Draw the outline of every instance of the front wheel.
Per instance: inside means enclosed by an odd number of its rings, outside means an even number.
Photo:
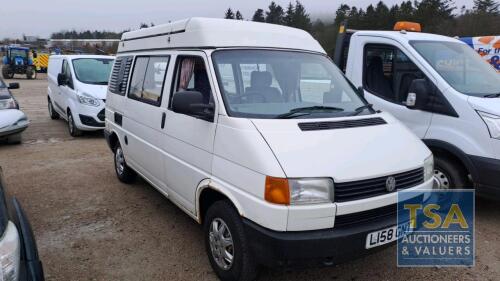
[[[258,268],[253,259],[244,230],[243,224],[240,216],[229,201],[224,200],[215,202],[208,210],[204,220],[204,237],[206,250],[211,266],[219,278],[224,281],[241,280],[250,281],[256,278]]]
[[[82,135],[82,131],[80,130],[76,127],[74,119],[72,114],[70,110],[68,113],[68,128],[69,132],[72,137],[78,137]]]
[[[447,190],[448,189],[458,189],[467,187],[468,183],[467,176],[467,171],[463,169],[460,165],[447,158],[443,157],[437,157],[435,160],[435,168],[434,175],[437,189]]]

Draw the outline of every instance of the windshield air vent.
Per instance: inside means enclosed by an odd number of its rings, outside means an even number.
[[[337,121],[327,122],[318,122],[300,123],[298,124],[299,128],[303,131],[331,130],[338,129],[352,128],[359,127],[363,127],[381,125],[387,124],[385,120],[379,117],[375,118],[362,119],[352,120]]]

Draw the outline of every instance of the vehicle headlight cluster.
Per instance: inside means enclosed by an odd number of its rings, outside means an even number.
[[[100,106],[100,101],[97,99],[85,93],[80,93],[82,94],[78,94],[77,96],[79,103],[86,105],[93,106],[97,107]]]
[[[0,110],[5,109],[17,109],[17,102],[12,98],[8,98],[10,99],[6,99],[0,100]]]
[[[333,201],[334,185],[332,178],[298,178],[292,179],[268,177],[266,178],[265,195],[265,200],[271,203],[286,205],[304,205],[317,204],[330,203]]]
[[[15,226],[12,222],[8,222],[8,225],[3,236],[0,241],[0,280],[7,281],[14,281],[18,280],[19,273],[20,259],[20,246],[19,235]]]
[[[424,160],[424,181],[428,181],[429,180],[433,177],[434,173],[434,158],[432,154],[431,156],[430,156]]]
[[[485,123],[487,126],[491,137],[496,139],[500,139],[500,116],[499,116],[492,114],[479,111],[477,111],[479,115]]]

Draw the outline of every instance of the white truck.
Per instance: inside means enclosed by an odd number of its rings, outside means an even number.
[[[401,121],[426,143],[435,156],[435,174],[436,184],[442,189],[474,187],[478,193],[497,197],[500,191],[500,76],[474,52],[471,48],[461,41],[453,38],[432,34],[421,33],[419,24],[403,22],[396,24],[394,31],[357,31],[340,28],[334,60],[356,87],[362,87],[363,93],[367,101],[374,105],[375,109],[391,113]]]

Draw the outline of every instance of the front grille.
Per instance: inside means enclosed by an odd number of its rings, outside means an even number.
[[[92,127],[103,128],[105,125],[102,123],[97,122],[93,117],[83,115],[79,115],[81,123],[84,125]]]
[[[394,205],[390,205],[375,209],[368,210],[366,211],[342,215],[336,217],[334,225],[335,228],[349,226],[355,224],[359,224],[367,222],[375,221],[376,220],[390,218],[394,218],[394,222],[396,225],[397,217],[397,204],[392,204]]]
[[[100,111],[97,116],[100,121],[105,121],[105,109],[104,109]]]
[[[381,125],[387,124],[385,120],[379,117],[374,118],[370,118],[351,120],[338,121],[322,122],[316,122],[300,123],[298,124],[299,128],[303,131],[331,130],[338,129],[352,128],[359,127],[363,127]]]
[[[349,182],[337,183],[335,185],[335,202],[343,202],[373,197],[390,193],[387,189],[386,185],[387,179],[392,176],[385,176],[377,178],[365,180]],[[424,171],[422,167],[414,170],[394,175],[392,175],[396,182],[394,191],[401,190],[413,187],[424,182]]]

